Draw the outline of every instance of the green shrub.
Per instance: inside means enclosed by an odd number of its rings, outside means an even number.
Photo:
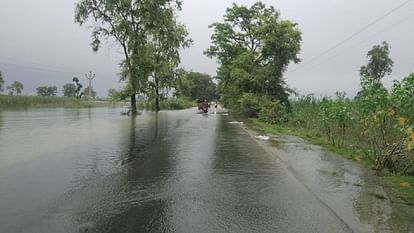
[[[261,108],[259,98],[255,95],[251,93],[244,93],[239,100],[237,106],[235,110],[239,113],[247,117],[258,117],[258,113],[259,113]]]
[[[287,108],[282,104],[278,101],[264,101],[264,102],[261,107],[260,111],[258,115],[260,120],[270,124],[277,124],[286,123],[288,120],[288,115]]]

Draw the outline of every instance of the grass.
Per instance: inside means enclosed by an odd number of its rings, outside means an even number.
[[[363,160],[363,157],[360,152],[355,150],[351,148],[345,148],[339,147],[332,145],[330,141],[319,132],[317,131],[307,130],[299,128],[291,128],[283,126],[277,125],[271,125],[261,121],[258,119],[249,119],[250,125],[252,127],[256,130],[266,133],[278,135],[290,135],[299,137],[304,139],[312,144],[319,145],[328,150],[348,159],[351,159],[359,163],[367,163],[367,161]]]
[[[31,96],[20,96],[0,95],[0,108],[10,108],[8,109],[17,108],[44,107],[59,107],[78,108],[97,107],[112,106],[116,106],[120,104],[116,103],[103,100],[94,100],[90,101],[64,97],[53,97]]]
[[[405,203],[410,205],[414,205],[414,177],[412,176],[383,176],[385,183],[395,194],[400,199]]]
[[[350,147],[340,148],[331,144],[331,142],[317,131],[307,130],[299,128],[293,128],[277,125],[270,125],[257,119],[250,119],[245,122],[252,128],[262,133],[277,135],[288,135],[297,136],[309,142],[309,143],[319,145],[328,150],[336,154],[364,165],[367,167],[371,167],[371,162],[363,157],[362,152]],[[384,185],[392,192],[391,196],[393,200],[401,200],[402,203],[410,205],[414,205],[414,176],[397,176],[385,173],[381,178]],[[374,193],[373,195],[379,199],[385,199],[385,197],[381,194]]]

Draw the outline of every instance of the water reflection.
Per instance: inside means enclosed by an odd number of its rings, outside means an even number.
[[[350,210],[355,203],[354,198],[358,199],[361,186],[355,186],[362,174],[345,163],[332,161],[332,156],[302,142],[287,140],[276,148],[261,147],[238,125],[225,123],[233,120],[222,114],[198,115],[196,110],[172,111],[156,113],[146,112],[135,118],[120,116],[118,110],[104,109],[81,110],[76,109],[40,110],[26,113],[18,112],[0,114],[3,119],[0,134],[0,152],[16,155],[15,149],[20,147],[29,154],[21,156],[27,161],[25,166],[15,162],[15,167],[6,166],[0,171],[8,175],[0,175],[0,232],[6,232],[166,232],[348,232],[349,228],[342,219],[362,218]],[[327,194],[327,201],[342,209],[343,213],[334,212],[316,197],[319,192]],[[289,164],[294,162],[298,167],[289,168],[272,154],[276,153]],[[15,139],[22,135],[29,136],[23,145]],[[42,141],[54,150],[43,150]],[[295,176],[302,177],[303,185]],[[350,187],[355,189],[351,192],[347,191]],[[318,188],[312,190],[310,184]],[[347,195],[352,195],[350,203]],[[4,139],[11,145],[4,144]]]
[[[168,220],[169,190],[165,190],[170,187],[168,179],[171,175],[173,166],[170,163],[172,159],[165,155],[170,151],[169,143],[165,140],[168,135],[165,134],[169,127],[169,123],[163,113],[156,114],[148,113],[135,118],[131,118],[129,129],[125,135],[128,140],[121,141],[123,149],[119,154],[123,158],[122,167],[118,173],[103,177],[101,181],[95,181],[98,185],[91,191],[99,196],[98,200],[91,200],[83,204],[76,213],[75,217],[80,232],[165,232],[166,227]],[[161,137],[159,133],[163,133]]]

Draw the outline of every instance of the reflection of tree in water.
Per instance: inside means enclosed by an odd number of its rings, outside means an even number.
[[[135,160],[141,160],[145,159],[146,155],[145,151],[155,142],[158,136],[158,128],[159,120],[158,113],[153,113],[156,115],[149,114],[144,118],[135,117],[131,117],[128,139],[129,143],[125,148],[125,152],[122,152],[123,164],[129,163]],[[137,120],[139,123],[138,125]]]
[[[131,118],[127,139],[122,146],[125,148],[121,153],[122,161],[122,171],[113,176],[107,178],[99,185],[102,190],[95,194],[101,200],[96,200],[91,203],[89,207],[84,207],[80,216],[76,216],[78,225],[84,226],[78,230],[82,232],[164,232],[167,227],[162,224],[168,224],[168,198],[165,197],[169,192],[165,190],[166,179],[170,178],[169,174],[171,165],[167,154],[170,149],[169,144],[164,142],[165,140],[168,124],[165,120],[168,119],[161,113],[157,114],[155,113]]]
[[[3,113],[1,109],[0,112],[0,132],[3,126]]]

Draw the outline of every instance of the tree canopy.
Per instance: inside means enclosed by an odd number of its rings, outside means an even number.
[[[207,98],[211,100],[213,99],[217,99],[218,97],[216,85],[213,81],[212,77],[210,75],[197,72],[192,72],[180,71],[179,77],[176,81],[175,86],[175,94],[180,97],[185,97],[189,98],[193,100],[201,98]]]
[[[286,86],[283,79],[283,74],[290,62],[299,62],[298,54],[300,50],[301,34],[297,27],[297,24],[288,20],[281,20],[279,12],[273,7],[268,7],[260,1],[249,7],[234,4],[225,11],[224,22],[216,22],[211,25],[214,31],[212,38],[212,44],[204,53],[210,57],[216,57],[220,65],[218,72],[219,85],[221,97],[225,104],[231,105],[235,105],[243,93],[252,93],[258,96],[264,96],[287,103],[288,95]]]
[[[57,87],[55,86],[41,86],[36,88],[37,94],[39,96],[56,96],[57,92]]]
[[[367,54],[368,63],[360,68],[360,73],[362,77],[370,77],[377,81],[377,82],[381,80],[385,75],[389,75],[392,71],[393,61],[389,56],[390,50],[389,44],[384,41],[379,45],[375,45]]]
[[[177,49],[182,42],[182,38],[187,36],[184,26],[177,24],[175,12],[181,9],[181,2],[176,0],[125,0],[121,1],[117,0],[82,0],[76,4],[75,15],[75,21],[81,25],[86,24],[90,19],[92,22],[92,47],[94,51],[98,50],[101,44],[101,39],[114,39],[122,49],[124,54],[124,59],[121,63],[121,80],[126,80],[128,83],[131,97],[132,113],[137,114],[135,95],[140,92],[145,93],[148,88],[148,77],[156,71],[154,59],[156,52],[164,52],[160,55],[164,58],[170,55],[178,56]]]
[[[73,83],[68,83],[63,86],[63,95],[66,97],[74,97],[72,98],[76,97],[76,92],[77,88],[75,84]]]
[[[22,83],[18,81],[14,81],[12,84],[7,87],[7,91],[8,90],[10,95],[14,95],[14,94],[18,95],[22,93],[23,88],[24,88]]]
[[[0,91],[3,91],[2,86],[3,88],[4,81],[1,70],[0,72]]]

